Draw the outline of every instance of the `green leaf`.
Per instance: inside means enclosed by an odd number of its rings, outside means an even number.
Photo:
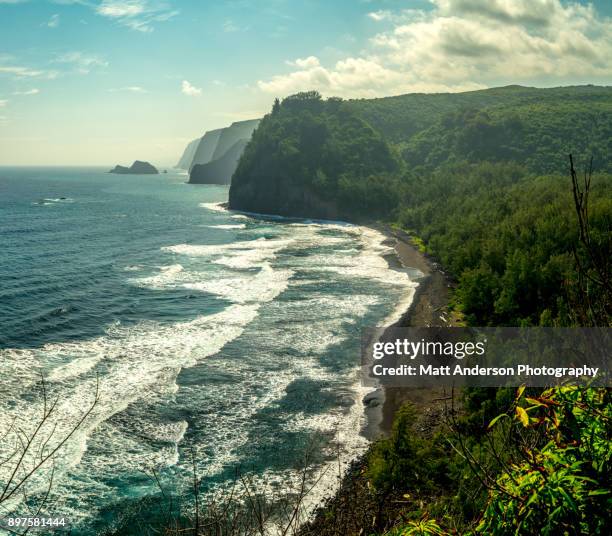
[[[488,429],[492,428],[501,418],[509,416],[507,414],[503,413],[499,415],[492,419],[488,426]]]

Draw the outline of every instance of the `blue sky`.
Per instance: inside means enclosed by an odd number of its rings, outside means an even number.
[[[0,164],[44,165],[128,163],[137,158],[168,166],[176,161],[186,142],[207,130],[266,113],[273,98],[305,89],[319,89],[323,94],[350,97],[383,96],[410,92],[460,91],[513,83],[548,86],[582,83],[612,84],[612,1],[571,3],[558,0],[306,0],[212,1],[178,0],[0,0]]]

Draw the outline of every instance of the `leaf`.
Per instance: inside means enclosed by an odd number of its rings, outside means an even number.
[[[520,399],[523,394],[525,389],[525,385],[521,385],[517,390],[516,400]]]
[[[507,414],[503,413],[499,415],[492,419],[488,426],[488,429],[492,428],[501,418],[509,416]]]
[[[576,504],[573,498],[568,494],[566,490],[560,487],[559,486],[558,490],[565,498],[566,500],[569,504],[572,510],[577,513],[578,509]]]
[[[602,489],[597,489],[599,490],[595,490],[588,493],[588,496],[593,496],[606,495],[610,493],[610,491]]]
[[[543,406],[544,404],[538,400],[532,398],[526,397],[526,401],[534,405],[539,406]]]
[[[517,406],[516,409],[516,414],[524,426],[527,427],[529,424],[529,417],[527,413],[523,407]]]

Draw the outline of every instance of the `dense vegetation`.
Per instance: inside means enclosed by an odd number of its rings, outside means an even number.
[[[588,86],[541,89],[516,86],[505,87],[455,94],[412,94],[381,99],[349,101],[347,105],[401,150],[403,158],[409,166],[425,166],[430,169],[446,162],[470,161],[475,162],[488,160],[521,162],[530,171],[541,173],[565,171],[565,157],[570,152],[593,155],[599,171],[612,172],[612,88]]]
[[[593,180],[590,213],[599,254],[610,255],[609,231],[612,227],[612,188],[609,176],[599,171],[612,169],[612,89],[588,87],[541,90],[513,87],[454,95],[410,95],[370,101],[323,100],[316,92],[302,93],[275,103],[274,109],[262,121],[238,166],[230,192],[230,206],[238,209],[297,216],[393,221],[426,241],[428,250],[436,256],[458,281],[456,303],[471,323],[490,325],[567,325],[574,322],[565,302],[575,277],[574,252],[578,244],[578,231],[572,222],[573,211],[567,171],[567,153],[574,148],[592,151],[597,172]],[[399,125],[405,122],[408,134],[413,131],[408,116],[414,111],[416,125],[438,118],[432,126],[402,140]],[[387,140],[364,122],[358,115],[375,120]],[[448,111],[466,104],[479,105],[483,111]],[[563,174],[547,173],[562,168]]]
[[[230,193],[230,206],[258,212],[297,216],[333,218],[366,211],[381,215],[393,204],[391,183],[400,166],[388,145],[376,131],[352,112],[340,99],[322,100],[315,91],[289,97],[274,106],[272,113],[264,117],[244,153],[233,177]]]
[[[455,282],[452,305],[472,325],[612,325],[612,146],[612,88],[585,87],[540,90],[515,86],[455,95],[411,95],[382,99],[342,102],[338,99],[324,101],[314,91],[283,100],[262,122],[238,167],[229,197],[233,208],[306,216],[345,217],[361,221],[381,219],[410,233],[448,269]],[[472,389],[462,393],[462,410],[429,438],[418,433],[414,411],[409,405],[397,413],[391,436],[372,446],[365,468],[368,502],[402,505],[393,514],[377,512],[368,531],[393,535],[467,533],[498,534],[610,534],[612,403],[609,390],[565,388],[543,391]],[[570,177],[567,153],[582,154],[581,168],[592,155],[595,173]]]

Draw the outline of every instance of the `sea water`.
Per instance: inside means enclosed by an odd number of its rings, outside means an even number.
[[[383,256],[390,252],[381,234],[368,228],[339,223],[292,220],[231,212],[221,207],[228,197],[228,187],[186,184],[186,176],[173,172],[156,176],[115,176],[93,168],[0,168],[0,438],[0,459],[10,456],[16,449],[19,431],[32,435],[45,410],[41,378],[45,380],[47,405],[58,403],[38,434],[23,465],[34,464],[37,453],[51,451],[73,428],[98,395],[98,401],[90,415],[56,454],[25,486],[32,502],[46,492],[52,475],[52,486],[42,514],[67,516],[77,534],[95,534],[105,530],[134,531],[135,519],[154,518],[160,483],[167,493],[180,494],[191,486],[194,464],[204,496],[231,488],[240,470],[259,491],[291,489],[307,456],[317,485],[308,499],[313,505],[336,486],[343,467],[366,448],[358,374],[360,326],[388,323],[411,298],[414,284],[405,272],[390,269]],[[0,513],[27,513],[23,496],[17,494]],[[0,466],[0,484],[5,487],[12,465]]]

